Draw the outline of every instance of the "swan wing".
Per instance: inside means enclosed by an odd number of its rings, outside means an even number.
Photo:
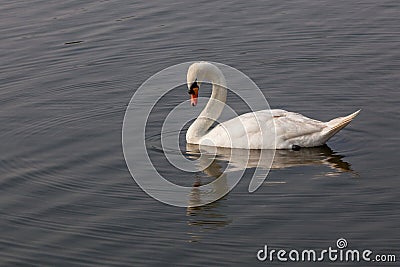
[[[310,135],[321,132],[326,127],[326,123],[313,119],[309,118],[298,113],[281,110],[272,110],[276,131],[277,136],[285,140],[295,139],[300,137],[304,137]]]
[[[323,122],[309,118],[297,113],[281,110],[275,112],[274,120],[276,128],[277,140],[277,148],[290,148],[294,145],[297,145],[301,147],[313,147],[322,145],[328,141],[331,137],[342,129],[352,121],[357,116],[360,111],[357,111],[345,117],[339,117],[327,122]]]
[[[199,143],[212,146],[236,148],[254,149],[269,148],[274,148],[274,132],[270,130],[266,132],[266,129],[273,129],[274,126],[272,117],[270,111],[262,111],[246,113],[219,124],[202,137]],[[262,144],[263,134],[272,136],[264,136],[264,139],[268,138],[270,140],[270,144]]]
[[[322,122],[308,118],[300,114],[277,109],[265,110],[255,112],[246,113],[218,125],[201,138],[201,143],[206,145],[224,147],[259,149],[287,149],[298,142],[300,146],[306,146],[307,137],[311,136],[322,131],[327,126]],[[277,145],[275,147],[274,139]],[[273,130],[275,126],[275,133]]]
[[[301,114],[279,109],[274,109],[270,110],[265,110],[247,113],[222,123],[218,125],[201,138],[201,141],[208,141],[202,144],[213,146],[236,148],[259,149],[291,149],[293,145],[297,145],[301,147],[310,147],[323,145],[326,141],[341,129],[345,127],[358,113],[358,111],[346,117],[341,117],[328,122],[324,122],[309,118]],[[275,133],[273,130],[275,126]]]

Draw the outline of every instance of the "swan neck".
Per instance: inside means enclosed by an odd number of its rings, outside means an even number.
[[[208,102],[203,110],[193,124],[189,127],[186,138],[188,143],[198,143],[201,137],[205,135],[209,130],[209,129],[219,117],[221,114],[225,105],[227,94],[226,83],[222,73],[217,77],[216,81],[212,81],[212,93],[210,98]]]

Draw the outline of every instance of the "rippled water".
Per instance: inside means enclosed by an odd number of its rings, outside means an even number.
[[[346,238],[351,248],[370,249],[377,253],[393,253],[400,261],[399,210],[399,137],[400,3],[395,0],[372,1],[295,0],[291,1],[234,1],[219,3],[208,1],[177,2],[167,1],[128,2],[116,1],[2,1],[0,6],[1,56],[0,123],[1,127],[0,182],[0,265],[84,265],[119,265],[142,266],[154,265],[193,266],[264,265],[273,263],[257,262],[256,253],[265,244],[277,249],[323,249],[334,245],[338,237]],[[131,178],[122,154],[121,131],[124,112],[136,88],[154,73],[174,64],[195,60],[208,60],[231,65],[251,77],[268,97],[271,107],[296,111],[320,120],[326,120],[362,109],[358,117],[322,149],[279,152],[266,182],[253,195],[247,192],[251,168],[235,189],[222,199],[207,206],[185,209],[164,205],[147,196]],[[160,168],[185,185],[209,182],[220,166],[214,165],[206,172],[188,175],[161,164]],[[148,138],[150,153],[155,160],[162,154],[157,145],[158,125],[162,116],[154,115]],[[171,104],[182,101],[175,96],[170,98]],[[343,263],[352,266],[365,266],[365,263]],[[185,90],[181,99],[188,98]],[[291,263],[306,266],[310,263]]]

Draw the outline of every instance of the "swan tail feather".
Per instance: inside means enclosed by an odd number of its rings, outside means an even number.
[[[340,117],[333,119],[330,121],[326,123],[327,127],[325,131],[324,135],[326,139],[327,140],[337,133],[338,132],[345,127],[358,115],[361,110],[359,110],[349,115],[344,117]]]

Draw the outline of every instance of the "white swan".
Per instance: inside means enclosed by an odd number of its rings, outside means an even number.
[[[199,62],[191,65],[188,70],[187,77],[187,81],[191,98],[191,103],[194,107],[197,103],[199,85],[200,81],[210,81],[212,84],[212,95],[204,109],[198,117],[189,128],[186,135],[186,139],[187,143],[221,147],[251,149],[298,149],[301,147],[308,147],[321,146],[329,139],[348,124],[361,111],[359,110],[345,117],[340,117],[327,122],[323,122],[306,117],[300,114],[279,109],[265,110],[247,113],[222,123],[211,129],[210,128],[221,114],[225,104],[227,93],[225,77],[219,69],[213,64],[206,62]]]

